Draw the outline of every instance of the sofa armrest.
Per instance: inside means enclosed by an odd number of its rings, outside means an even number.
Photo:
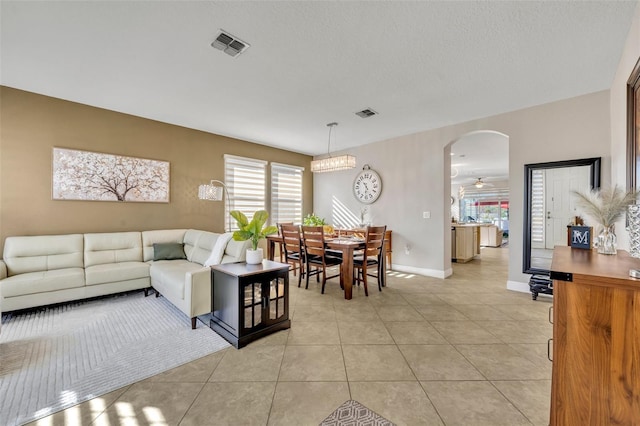
[[[192,272],[187,272],[185,279],[185,300],[190,300],[191,311],[189,314],[190,318],[200,315],[206,314],[211,312],[211,292],[212,288],[211,281],[211,269],[206,267]]]
[[[7,268],[5,263],[1,258],[0,261],[0,280],[7,278],[8,274]]]

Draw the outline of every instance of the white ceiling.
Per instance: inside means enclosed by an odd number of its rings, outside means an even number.
[[[637,2],[618,1],[584,2],[410,1],[351,2],[341,1],[224,1],[82,1],[1,1],[1,52],[0,81],[3,85],[312,155],[327,153],[328,122],[340,122],[332,148],[341,149],[610,88]],[[209,46],[221,28],[252,45],[241,57],[233,58]],[[364,120],[353,114],[365,107],[381,114]]]
[[[451,153],[452,185],[458,184],[466,186],[471,185],[479,178],[488,183],[508,180],[509,171],[508,152],[509,148],[508,137],[500,133],[491,131],[482,131],[465,135],[454,143],[451,147]]]

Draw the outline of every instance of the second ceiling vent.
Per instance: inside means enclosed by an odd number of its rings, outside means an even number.
[[[377,112],[370,108],[368,108],[361,111],[354,113],[357,115],[362,118],[367,118],[378,114]]]
[[[242,41],[224,30],[220,30],[220,32],[214,41],[212,42],[211,46],[226,53],[232,57],[236,57],[242,53],[251,46],[247,43]]]

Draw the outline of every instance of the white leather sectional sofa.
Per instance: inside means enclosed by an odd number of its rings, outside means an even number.
[[[228,235],[196,230],[176,229],[130,232],[8,237],[5,241],[3,258],[0,262],[0,309],[5,312],[133,290],[152,287],[187,315],[195,328],[196,316],[211,312],[211,269],[203,265],[244,261],[249,242],[236,242]],[[183,259],[170,256],[170,260],[153,259],[162,249],[158,245],[184,251]]]

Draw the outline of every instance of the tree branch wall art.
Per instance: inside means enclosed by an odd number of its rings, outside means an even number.
[[[133,202],[169,202],[169,192],[170,162],[60,148],[53,148],[53,200],[83,200]]]

